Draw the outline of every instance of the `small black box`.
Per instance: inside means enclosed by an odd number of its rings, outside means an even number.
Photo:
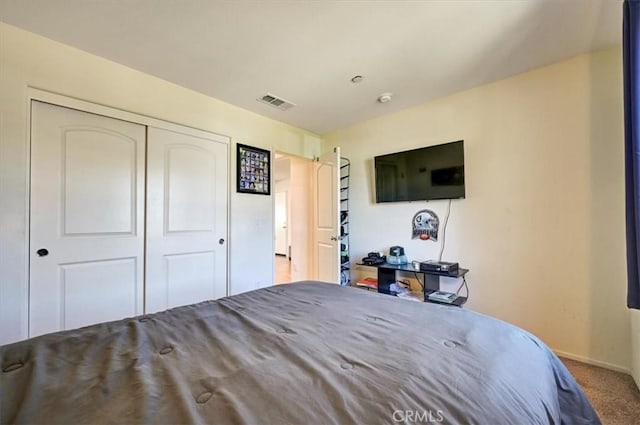
[[[420,262],[420,270],[426,272],[430,272],[446,274],[456,274],[459,268],[459,264],[456,262],[447,262],[431,260]]]

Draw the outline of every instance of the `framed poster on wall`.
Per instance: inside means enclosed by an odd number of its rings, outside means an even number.
[[[270,151],[263,149],[249,146],[237,143],[237,192],[266,195],[270,195]]]

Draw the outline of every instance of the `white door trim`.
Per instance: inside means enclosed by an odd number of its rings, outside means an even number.
[[[275,210],[277,211],[277,201],[279,197],[278,194],[282,194],[284,197],[285,230],[284,235],[284,253],[286,258],[290,260],[290,248],[291,242],[288,236],[290,223],[289,214],[289,190],[274,192],[274,198],[276,206]],[[274,227],[274,235],[276,242],[276,247],[275,249],[277,255],[278,253],[278,230]],[[278,220],[274,212],[274,221]],[[275,223],[276,225],[279,223]]]
[[[231,137],[205,130],[194,128],[144,115],[86,101],[54,93],[31,87],[27,87],[29,111],[32,100],[36,100],[86,112],[118,119],[157,128],[169,130],[176,132],[209,139],[213,138],[215,140],[227,144],[231,144]]]

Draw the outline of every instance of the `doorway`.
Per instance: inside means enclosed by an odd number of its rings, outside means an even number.
[[[291,282],[291,262],[289,238],[289,228],[288,224],[289,218],[288,190],[275,191],[275,211],[274,215],[275,247],[275,257],[276,283],[286,283]]]
[[[312,192],[312,176],[313,160],[276,152],[274,164],[274,232],[275,236],[274,251],[275,274],[274,283],[280,284],[303,280],[308,280],[311,276],[311,248]]]

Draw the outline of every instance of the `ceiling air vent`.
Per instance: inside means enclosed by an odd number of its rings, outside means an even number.
[[[278,97],[268,93],[261,97],[256,100],[265,103],[282,110],[287,110],[297,105],[293,104],[295,103],[290,102]]]

